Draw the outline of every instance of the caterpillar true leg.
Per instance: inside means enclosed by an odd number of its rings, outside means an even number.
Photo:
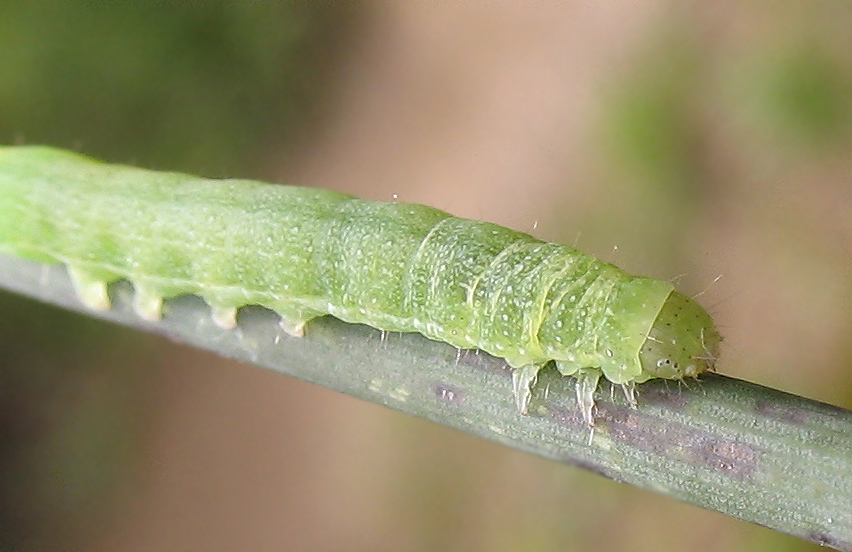
[[[527,414],[529,404],[532,395],[531,388],[536,383],[539,371],[541,370],[542,366],[534,364],[529,364],[514,369],[513,374],[513,389],[518,410],[523,414]]]
[[[575,388],[577,397],[578,404],[584,419],[590,428],[594,427],[593,409],[594,407],[594,394],[601,376],[601,372],[597,369],[585,368],[578,371],[575,375],[577,379]]]
[[[631,381],[620,385],[625,397],[630,405],[635,408],[637,406],[637,402],[635,388],[635,382]]]

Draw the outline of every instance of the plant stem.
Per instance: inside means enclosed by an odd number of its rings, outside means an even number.
[[[541,373],[527,417],[518,414],[511,391],[511,369],[501,360],[477,351],[461,351],[415,334],[386,334],[365,326],[351,325],[326,317],[308,323],[305,339],[292,338],[282,331],[274,313],[253,306],[240,310],[238,330],[223,330],[212,323],[208,307],[198,298],[182,297],[167,302],[165,319],[152,323],[138,318],[129,306],[133,288],[125,281],[111,286],[112,310],[92,313],[80,305],[63,268],[0,256],[0,286],[32,297],[143,330],[156,332],[222,355],[264,367],[541,456],[594,471],[599,474],[841,550],[852,550],[852,412],[720,375],[707,375],[688,387],[671,382],[653,381],[639,386],[638,409],[605,387],[596,393],[595,431],[590,432],[577,407],[573,379],[560,376],[550,368]]]

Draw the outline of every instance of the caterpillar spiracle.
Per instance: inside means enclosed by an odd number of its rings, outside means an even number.
[[[363,323],[388,332],[416,332],[459,348],[480,349],[501,358],[514,368],[513,387],[518,408],[525,414],[539,370],[552,361],[561,374],[576,377],[577,398],[586,423],[593,425],[593,395],[601,376],[623,387],[629,399],[634,402],[634,385],[653,378],[683,379],[713,368],[721,338],[709,314],[692,299],[675,290],[670,282],[628,275],[620,269],[564,245],[543,242],[528,235],[493,224],[459,218],[428,206],[370,201],[327,190],[269,184],[245,180],[217,180],[108,164],[68,151],[37,147],[0,147],[0,251],[41,262],[66,264],[80,301],[92,309],[109,309],[107,285],[122,278],[134,284],[134,308],[145,319],[159,319],[164,298],[196,293],[210,304],[215,322],[224,327],[235,327],[237,308],[255,303],[277,312],[287,333],[300,337],[308,320],[328,314],[351,323]]]

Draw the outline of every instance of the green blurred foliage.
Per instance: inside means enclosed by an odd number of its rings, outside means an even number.
[[[841,144],[847,144],[852,135],[852,61],[846,53],[826,50],[823,46],[806,44],[793,44],[789,49],[768,60],[764,67],[755,68],[746,84],[752,88],[752,108],[761,120],[761,126],[768,134],[766,138],[785,142],[794,147],[805,148],[807,153],[817,154],[821,148],[832,150]]]
[[[624,80],[607,92],[609,99],[606,105],[604,127],[605,139],[618,168],[662,196],[678,190],[694,191],[702,171],[694,159],[700,138],[700,121],[696,112],[698,100],[696,92],[700,90],[701,65],[704,60],[699,46],[691,36],[675,35],[659,41],[620,77]]]
[[[143,368],[152,353],[145,345],[151,340],[140,339],[128,330],[109,328],[94,320],[55,308],[34,305],[32,301],[4,294],[0,298],[3,318],[0,322],[0,504],[0,550],[53,549],[61,544],[70,545],[114,515],[115,502],[130,492],[131,473],[140,466],[135,451],[144,428],[144,405],[148,399]]]
[[[0,139],[81,148],[91,155],[117,161],[134,160],[162,168],[179,165],[182,170],[228,175],[245,174],[247,166],[284,142],[295,140],[316,114],[325,80],[353,10],[336,8],[324,3],[106,3],[52,2],[4,2],[0,9]]]
[[[614,82],[608,84],[599,131],[607,169],[604,173],[607,209],[599,211],[597,226],[606,226],[609,220],[616,220],[621,228],[636,228],[632,244],[621,242],[627,251],[659,251],[656,264],[643,271],[664,279],[679,272],[677,264],[693,250],[693,244],[684,239],[685,229],[695,228],[693,222],[703,208],[706,173],[706,154],[700,109],[705,76],[703,72],[707,59],[705,48],[692,36],[676,32],[653,40],[646,51]],[[660,264],[659,259],[666,260],[669,264]]]

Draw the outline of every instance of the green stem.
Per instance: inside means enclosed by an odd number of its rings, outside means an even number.
[[[512,394],[511,370],[502,361],[480,352],[458,350],[415,334],[385,334],[364,326],[349,325],[327,317],[308,324],[305,339],[291,338],[280,329],[275,314],[255,307],[241,310],[237,331],[223,330],[212,323],[208,308],[199,298],[183,297],[167,302],[166,317],[156,324],[139,319],[130,309],[131,287],[125,282],[112,286],[113,310],[90,313],[78,303],[64,269],[0,256],[0,286],[29,296],[143,330],[157,332],[204,349],[290,375],[544,457],[592,470],[602,475],[841,550],[852,550],[852,412],[724,376],[708,375],[688,387],[669,382],[650,382],[637,387],[639,406],[634,409],[617,393],[612,397],[606,385],[596,393],[595,431],[591,435],[577,406],[573,379],[562,377],[549,369],[541,373],[527,417],[519,415]]]

